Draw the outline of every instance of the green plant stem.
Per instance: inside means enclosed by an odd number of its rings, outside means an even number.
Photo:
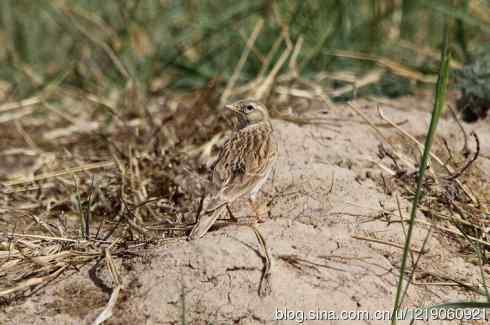
[[[424,149],[418,174],[416,191],[412,206],[409,225],[401,261],[400,273],[395,301],[394,306],[391,324],[396,325],[396,315],[402,302],[401,298],[404,276],[408,258],[409,249],[415,221],[418,204],[421,199],[424,175],[427,168],[432,144],[438,122],[444,108],[447,89],[449,70],[450,55],[448,51],[448,30],[447,24],[444,33],[444,45],[441,54],[441,61],[438,79],[436,86],[435,100],[427,136],[425,142]]]

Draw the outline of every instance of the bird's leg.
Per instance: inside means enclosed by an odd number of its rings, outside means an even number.
[[[225,205],[230,218],[233,222],[238,223],[238,219],[234,216],[233,212],[232,212],[230,207],[229,204],[227,204]]]
[[[262,218],[267,215],[267,206],[263,204],[258,206],[254,197],[250,197],[249,199],[249,203],[252,209],[257,223],[263,223],[266,221]]]

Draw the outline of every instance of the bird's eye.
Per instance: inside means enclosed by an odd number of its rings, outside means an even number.
[[[250,104],[246,106],[245,109],[247,112],[250,112],[254,110],[254,109],[253,105],[250,105]]]

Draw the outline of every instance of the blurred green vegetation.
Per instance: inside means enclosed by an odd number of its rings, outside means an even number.
[[[253,50],[242,71],[239,81],[249,80],[255,77],[262,67],[265,57],[286,27],[293,44],[302,36],[304,42],[298,58],[302,75],[307,77],[319,72],[346,70],[356,73],[372,67],[373,62],[342,58],[332,55],[334,50],[347,50],[387,57],[422,72],[437,72],[437,59],[427,60],[416,54],[416,49],[433,50],[438,53],[445,14],[457,18],[452,33],[456,61],[463,61],[468,52],[482,42],[490,40],[490,1],[482,0],[307,0],[251,0],[245,1],[217,0],[106,0],[1,0],[0,7],[0,78],[12,86],[16,98],[34,93],[52,83],[62,84],[95,92],[106,91],[114,87],[124,87],[130,79],[154,91],[165,88],[201,87],[211,80],[224,83],[231,76],[249,37],[258,21],[263,18],[265,23]],[[283,42],[273,58],[277,60],[285,46]]]

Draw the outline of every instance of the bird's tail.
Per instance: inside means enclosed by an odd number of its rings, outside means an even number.
[[[221,217],[226,210],[226,206],[223,205],[212,211],[208,212],[202,213],[198,221],[191,231],[188,238],[192,240],[198,239],[204,236],[213,225],[217,219]]]

